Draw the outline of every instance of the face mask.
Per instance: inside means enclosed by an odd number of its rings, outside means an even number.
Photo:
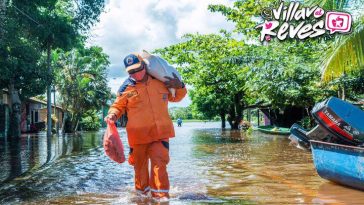
[[[131,77],[137,81],[139,81],[143,79],[146,73],[146,70],[144,69],[136,73],[130,75]]]

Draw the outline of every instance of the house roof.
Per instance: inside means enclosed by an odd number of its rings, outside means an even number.
[[[29,101],[39,103],[46,105],[47,105],[47,102],[36,98],[34,97],[30,97],[32,98],[28,98],[27,101]],[[6,88],[1,90],[3,91],[8,94],[9,94],[8,88],[7,90]],[[62,107],[58,106],[55,107],[58,108],[65,111],[67,110]],[[54,104],[50,105],[53,107],[54,107]]]
[[[39,103],[46,105],[47,105],[47,102],[42,100],[37,99],[37,98],[32,97],[26,100],[28,100],[29,101]],[[58,108],[65,111],[67,110],[62,107],[58,106],[55,107]],[[54,107],[54,104],[50,105],[53,107]]]

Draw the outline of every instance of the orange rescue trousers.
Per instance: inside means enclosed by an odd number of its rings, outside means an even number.
[[[135,187],[137,191],[142,194],[147,194],[150,190],[153,197],[158,198],[165,197],[169,197],[169,180],[167,170],[167,165],[169,162],[169,139],[162,139],[164,140],[157,141],[147,144],[143,144],[135,145],[131,148],[129,156],[129,164],[134,165],[135,177]],[[149,173],[149,159],[151,163],[151,169]]]

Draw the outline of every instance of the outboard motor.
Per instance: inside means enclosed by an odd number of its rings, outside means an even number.
[[[304,129],[297,124],[295,124],[290,128],[291,134],[289,139],[300,148],[310,150],[310,145],[309,140],[315,140],[355,146],[364,146],[364,111],[353,105],[338,98],[332,97],[324,101],[315,105],[312,111],[312,115],[317,123],[316,127],[308,131]]]

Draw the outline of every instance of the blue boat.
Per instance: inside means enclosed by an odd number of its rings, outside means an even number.
[[[337,144],[325,142],[320,141],[310,140],[311,148],[313,156],[314,163],[317,171],[320,176],[321,177],[334,182],[351,187],[362,190],[364,190],[364,148],[362,147],[353,146]]]
[[[331,181],[358,189],[364,190],[364,125],[363,121],[364,117],[364,111],[352,104],[343,100],[332,97],[315,105],[312,111],[312,115],[318,125],[308,131],[297,124],[292,125],[290,130],[291,134],[288,138],[292,141],[291,143],[296,145],[300,148],[312,151],[314,163],[317,171],[321,177]]]

